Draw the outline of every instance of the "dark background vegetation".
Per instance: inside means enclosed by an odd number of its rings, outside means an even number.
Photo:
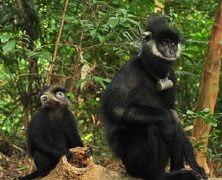
[[[25,133],[28,121],[39,106],[38,93],[47,80],[49,64],[56,63],[53,72],[54,81],[63,84],[67,87],[71,101],[71,108],[76,117],[82,138],[86,144],[91,144],[94,150],[95,158],[98,163],[105,164],[106,158],[111,156],[106,144],[99,115],[100,96],[106,86],[121,66],[131,57],[139,52],[142,31],[148,14],[152,16],[159,7],[167,15],[172,25],[180,31],[184,48],[180,60],[176,63],[177,85],[177,107],[183,124],[189,136],[192,129],[193,121],[197,114],[192,111],[196,102],[204,66],[204,58],[207,51],[209,36],[211,32],[217,6],[217,0],[164,0],[159,4],[149,0],[83,0],[70,0],[67,8],[64,25],[56,59],[52,62],[55,45],[61,23],[65,0],[54,0],[50,1],[44,0],[0,0],[0,93],[1,97],[0,104],[0,139],[7,139],[21,149],[25,149]],[[206,110],[197,115],[202,116],[214,126],[209,138],[208,159],[216,169],[221,169],[222,149],[222,135],[221,112],[222,95],[219,91],[215,114],[213,119]]]

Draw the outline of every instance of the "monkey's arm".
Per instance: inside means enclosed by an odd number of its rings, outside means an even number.
[[[79,147],[83,147],[83,143],[78,133],[79,132],[71,131],[69,129],[68,136],[69,148]]]
[[[117,123],[123,124],[127,123],[127,124],[131,123],[140,124],[159,124],[162,122],[170,122],[170,112],[164,109],[141,104],[139,103],[134,103],[127,107],[116,107],[112,108],[112,115],[117,121]]]
[[[135,124],[136,125],[140,125],[144,124],[144,125],[148,124],[152,124],[157,125],[160,129],[161,133],[162,133],[164,138],[168,139],[168,137],[172,135],[175,129],[173,125],[171,120],[171,116],[169,111],[161,108],[156,107],[152,107],[150,106],[137,103],[135,103],[125,108],[114,108],[112,112],[113,112],[114,119],[118,121],[116,123],[124,125],[131,125]]]
[[[73,120],[72,118],[72,122],[70,124],[68,129],[67,130],[67,136],[68,140],[69,148],[78,147],[83,147],[83,143],[78,133],[78,128],[77,130],[76,124]]]
[[[34,135],[29,138],[32,140],[32,144],[34,145],[36,149],[44,153],[54,157],[59,158],[63,155],[69,156],[70,155],[70,151],[66,148],[62,147],[58,145],[54,142],[49,137],[45,136],[43,134],[41,135]]]

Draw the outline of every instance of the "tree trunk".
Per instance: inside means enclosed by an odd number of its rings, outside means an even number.
[[[208,107],[213,114],[216,101],[219,84],[219,77],[221,64],[222,50],[222,1],[220,1],[218,8],[217,13],[211,35],[210,42],[208,50],[206,57],[206,62],[203,76],[200,88],[199,96],[195,110],[197,112],[202,110]],[[206,160],[206,156],[208,141],[208,137],[211,129],[211,125],[200,118],[197,118],[194,123],[194,127],[192,135],[195,141],[194,143],[203,143],[203,149],[197,150],[196,155],[197,160],[200,165],[205,169],[206,173],[209,173],[209,169]]]

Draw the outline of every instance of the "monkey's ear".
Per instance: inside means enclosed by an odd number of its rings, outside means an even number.
[[[40,98],[40,96],[44,94],[44,92],[48,90],[49,88],[49,86],[45,85],[44,85],[41,90],[38,94],[38,98]]]
[[[142,40],[146,42],[152,39],[152,33],[150,31],[146,31],[142,33]]]

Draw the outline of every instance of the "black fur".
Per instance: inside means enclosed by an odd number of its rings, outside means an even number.
[[[176,83],[173,67],[173,61],[168,61],[154,55],[145,41],[140,55],[134,57],[125,64],[119,71],[107,88],[102,97],[102,104],[101,108],[102,114],[102,118],[106,127],[108,141],[109,145],[113,151],[122,161],[129,175],[152,180],[186,180],[199,179],[194,170],[202,176],[205,177],[204,171],[196,162],[191,144],[180,125],[174,111],[175,107]],[[170,29],[164,16],[152,19],[147,28],[151,33],[151,40],[155,40],[159,38],[169,38],[178,44],[179,40],[179,34]],[[157,78],[164,78],[169,75],[170,80],[174,83],[173,87],[160,92],[155,89]],[[194,171],[186,171],[182,170],[184,167],[184,156]],[[171,161],[171,173],[164,173],[169,160]],[[163,34],[170,34],[170,36],[162,37]]]
[[[149,18],[145,30],[148,31],[152,32],[152,35],[153,39],[158,40],[163,38],[167,38],[172,39],[177,43],[181,42],[180,41],[180,38],[179,33],[174,30],[173,30],[170,28],[166,18],[164,16],[164,18],[160,16],[156,16],[156,17]]]
[[[27,130],[28,138],[28,142],[29,152],[34,161],[38,171],[35,171],[31,174],[19,179],[27,180],[32,179],[39,176],[46,176],[56,165],[61,157],[61,156],[65,155],[69,158],[72,153],[68,149],[75,147],[82,147],[83,145],[79,135],[74,116],[68,107],[68,100],[66,96],[65,96],[57,101],[55,101],[57,91],[65,94],[65,90],[60,87],[52,87],[48,88],[44,88],[42,95],[47,94],[47,101],[43,106],[32,118],[28,126],[28,132]]]

